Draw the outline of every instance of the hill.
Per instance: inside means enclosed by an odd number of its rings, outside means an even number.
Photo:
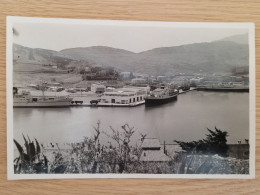
[[[96,64],[103,66],[111,66],[123,71],[127,71],[145,73],[153,75],[172,74],[179,72],[187,72],[185,73],[200,72],[212,73],[216,72],[221,73],[231,70],[233,67],[248,66],[248,54],[249,52],[248,45],[240,44],[230,41],[216,41],[218,42],[204,43],[199,43],[181,46],[158,48],[139,53],[134,53],[123,50],[101,46],[97,47],[78,48],[62,50],[61,53],[74,59],[88,60]]]
[[[64,64],[68,64],[73,60],[69,58],[62,53],[57,51],[43,49],[37,48],[31,48],[22,46],[17,44],[13,44],[13,60],[17,61],[18,60],[21,62],[25,63],[48,64],[54,64],[56,65],[58,63]]]
[[[218,40],[221,41],[229,41],[240,44],[248,44],[249,40],[248,39],[248,34],[244,34],[240,35],[236,35],[224,38],[225,39]]]
[[[209,73],[223,73],[230,72],[233,67],[249,66],[249,47],[246,41],[247,35],[238,35],[223,39],[218,41],[192,44],[179,46],[157,48],[138,53],[134,53],[126,50],[102,46],[97,46],[81,48],[70,48],[60,51],[56,51],[41,49],[35,49],[21,46],[21,45],[14,44],[13,57],[14,55],[14,61],[19,61],[20,63],[41,64],[58,64],[64,67],[68,65],[73,66],[79,66],[94,65],[106,67],[106,66],[113,67],[120,71],[126,71],[150,74],[151,75],[167,75],[179,73],[192,73],[196,72]]]

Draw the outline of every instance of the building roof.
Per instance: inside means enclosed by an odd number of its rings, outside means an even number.
[[[146,81],[146,79],[142,78],[136,78],[132,79],[132,81]]]
[[[92,87],[100,87],[105,88],[105,85],[101,84],[100,84],[95,83],[90,86]]]
[[[132,73],[128,72],[121,72],[120,75],[122,74],[126,74],[130,75]]]
[[[162,150],[144,150],[144,152],[143,150],[140,158],[140,161],[153,162],[161,162],[170,161],[170,158],[166,155],[164,154]]]
[[[133,95],[136,93],[132,92],[120,91],[107,91],[103,94],[105,95],[109,95],[120,96],[126,96]]]
[[[132,88],[121,88],[113,89],[113,91],[107,91],[103,94],[106,95],[115,95],[124,96],[133,95],[138,92],[143,91],[145,90],[138,88],[134,88],[134,87]]]
[[[144,90],[136,87],[124,87],[122,88],[117,89],[118,91],[131,92],[136,92]]]
[[[162,147],[160,145],[159,139],[155,138],[145,138],[143,141],[142,146],[140,147],[145,148],[158,148]]]

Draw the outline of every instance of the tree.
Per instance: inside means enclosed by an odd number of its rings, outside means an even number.
[[[206,139],[204,139],[196,141],[189,142],[177,141],[175,139],[175,142],[179,144],[183,150],[187,151],[189,153],[195,150],[198,152],[208,154],[218,154],[222,156],[226,156],[227,154],[228,147],[227,144],[227,139],[228,133],[225,131],[221,131],[219,128],[218,130],[215,126],[215,131],[213,131],[207,128],[207,129],[209,132],[210,133],[206,135]]]
[[[114,158],[116,163],[119,167],[119,173],[125,172],[129,172],[128,167],[128,163],[130,163],[130,155],[131,149],[130,144],[131,138],[135,131],[134,132],[134,127],[131,127],[127,124],[125,124],[121,126],[123,132],[121,132],[115,129],[111,126],[110,127],[112,134],[110,135],[105,132],[102,132],[110,138],[115,141],[118,146],[114,148]]]
[[[130,75],[129,78],[131,81],[134,77],[135,78],[132,71],[131,73],[130,71]]]

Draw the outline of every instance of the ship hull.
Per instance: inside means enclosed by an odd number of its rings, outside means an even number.
[[[45,102],[47,101],[43,102],[22,102],[24,101],[16,102],[14,100],[13,104],[13,107],[17,108],[21,107],[19,108],[32,107],[67,107],[71,105],[71,100],[67,100],[63,101],[53,101]]]
[[[23,103],[14,103],[13,106],[15,108],[19,108],[34,107],[39,108],[40,106],[40,108],[44,107],[48,108],[53,107],[68,107],[72,104],[71,103],[53,104],[51,104],[47,103],[49,104],[43,103],[44,104],[38,103],[27,103],[29,104]]]
[[[249,92],[249,88],[214,88],[204,87],[200,87],[196,89],[199,91],[211,91],[226,92]]]
[[[177,95],[173,95],[175,96],[171,96],[162,98],[146,98],[145,101],[145,106],[154,106],[168,103],[174,101],[178,100],[177,99]]]

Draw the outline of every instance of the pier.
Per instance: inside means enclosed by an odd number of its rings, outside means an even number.
[[[191,88],[188,90],[183,90],[185,91],[181,90],[180,89],[179,94],[181,94],[189,92],[195,90],[197,90],[197,88],[193,87],[195,88]]]
[[[143,101],[126,104],[112,103],[106,103],[100,102],[92,104],[90,102],[88,103],[83,103],[85,102],[78,104],[71,104],[72,107],[80,107],[78,106],[82,107],[80,106],[91,107],[135,107],[141,105],[145,103],[144,99]]]

